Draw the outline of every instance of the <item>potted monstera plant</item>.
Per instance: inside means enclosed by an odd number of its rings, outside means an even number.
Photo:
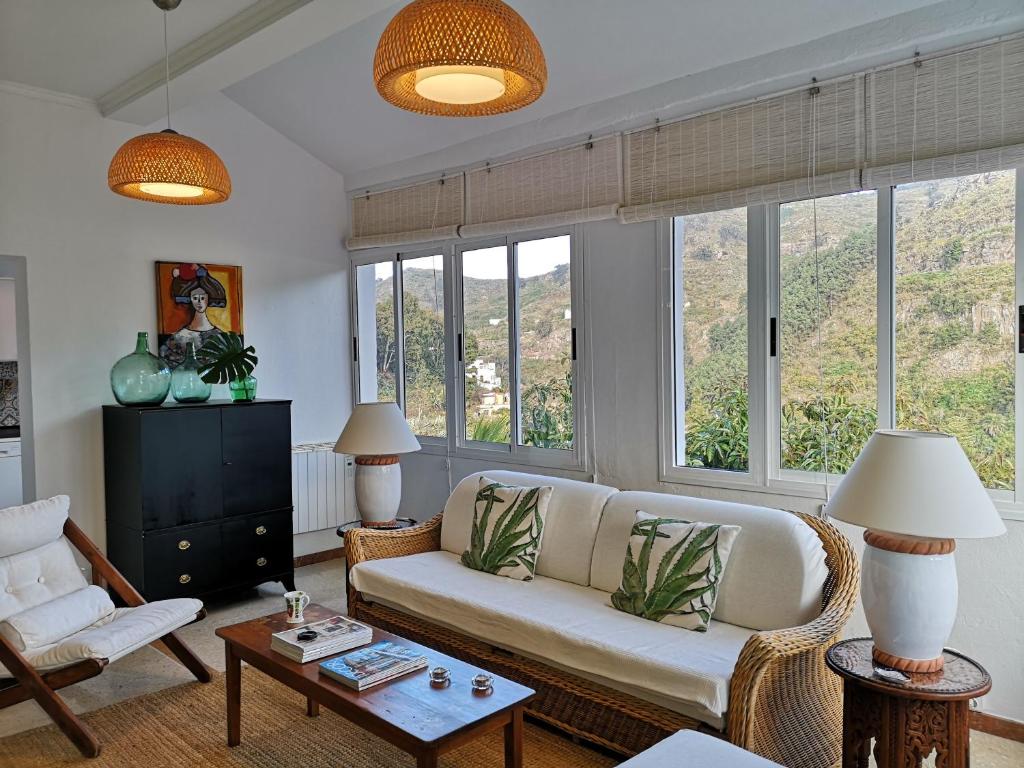
[[[232,401],[239,402],[252,402],[256,396],[257,380],[252,374],[258,362],[253,345],[245,346],[241,336],[232,332],[214,335],[206,341],[199,351],[200,374],[204,382],[211,384],[228,384]]]

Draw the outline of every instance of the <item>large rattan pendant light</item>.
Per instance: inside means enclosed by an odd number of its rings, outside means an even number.
[[[543,92],[548,78],[545,59],[535,35],[520,15],[501,0],[414,0],[395,16],[382,34],[376,50],[373,70],[376,87],[383,98],[397,107],[422,114],[460,117],[492,115],[516,110],[534,102]]]
[[[144,134],[131,139],[121,146],[111,161],[108,171],[108,187],[116,193],[128,197],[159,203],[183,205],[200,205],[218,203],[227,200],[231,193],[231,180],[226,168],[215,152],[198,140],[180,134],[170,128],[169,57],[167,38],[167,13],[180,5],[180,0],[153,0],[154,4],[163,11],[165,60],[165,94],[167,118],[167,128],[160,132]]]

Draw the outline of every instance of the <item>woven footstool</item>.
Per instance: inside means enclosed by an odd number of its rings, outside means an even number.
[[[783,768],[778,764],[739,748],[723,740],[692,730],[684,730],[678,732],[620,765],[619,768],[713,768]]]

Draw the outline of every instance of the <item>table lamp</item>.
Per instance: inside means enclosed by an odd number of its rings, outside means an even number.
[[[874,642],[873,657],[876,663],[910,673],[939,671],[943,664],[943,650],[956,618],[958,586],[953,552],[956,538],[981,538],[999,536],[1007,531],[990,497],[954,436],[942,433],[894,430],[875,431],[824,509],[833,518],[868,529],[863,533],[866,544],[862,562],[862,602]]]
[[[356,464],[355,479],[356,502],[361,516],[363,526],[380,528],[395,527],[401,496],[401,473],[398,454],[419,451],[421,446],[408,425],[402,413],[395,402],[371,402],[356,405],[334,448],[335,453],[354,455]]]

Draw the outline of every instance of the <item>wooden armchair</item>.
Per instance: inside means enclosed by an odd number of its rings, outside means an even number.
[[[57,694],[58,689],[98,675],[111,662],[149,644],[176,658],[202,683],[211,681],[211,671],[173,632],[207,615],[200,600],[178,599],[147,603],[75,523],[68,518],[69,499],[64,495],[22,506],[0,510],[0,709],[33,698],[86,757],[96,757],[102,748],[96,737]],[[94,583],[110,588],[127,606],[115,609],[107,593],[87,583],[73,556],[72,544],[90,564]]]

